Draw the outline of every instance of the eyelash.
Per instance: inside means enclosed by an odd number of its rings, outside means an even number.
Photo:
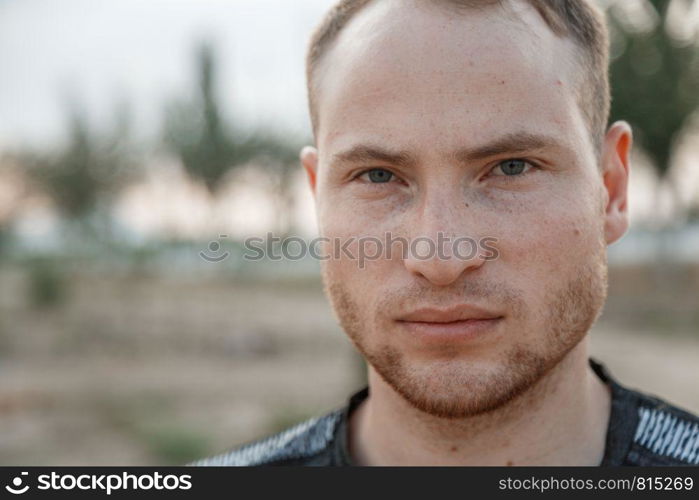
[[[352,176],[351,180],[358,180],[362,176],[371,172],[376,171],[383,171],[387,172],[393,176],[386,184],[390,183],[394,178],[398,179],[399,178],[395,173],[390,170],[386,168],[380,167],[374,167],[372,168],[365,169]],[[377,185],[382,183],[375,183],[368,181],[365,183],[372,185]]]
[[[509,175],[505,174],[497,175],[490,175],[492,176],[506,179],[509,181],[525,175],[529,172],[540,169],[540,166],[535,162],[521,158],[509,158],[504,160],[500,160],[489,168],[488,168],[486,176],[492,172],[500,166],[508,162],[513,161],[522,162],[530,166],[523,173],[515,175]]]
[[[488,177],[491,172],[503,164],[509,161],[522,161],[530,167],[522,173],[517,175],[508,175],[504,174],[498,175],[494,175],[494,177],[498,177],[504,180],[511,181],[523,176],[530,171],[540,169],[540,166],[535,162],[520,158],[510,158],[499,161],[492,165],[487,170],[487,174],[483,177]],[[390,183],[394,178],[399,179],[399,176],[387,168],[379,167],[371,167],[373,168],[368,168],[361,171],[352,176],[351,180],[358,180],[360,177],[373,171],[381,170],[390,173],[393,177],[384,184]],[[383,183],[377,183],[366,181],[367,184],[374,185],[378,185]]]

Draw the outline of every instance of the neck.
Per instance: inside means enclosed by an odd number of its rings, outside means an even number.
[[[611,406],[610,390],[594,373],[588,363],[587,338],[586,336],[561,362],[525,392],[503,407],[488,413],[458,420],[435,417],[414,408],[398,394],[373,370],[369,370],[370,396],[350,417],[350,448],[355,461],[363,465],[599,465],[604,455],[606,434]]]

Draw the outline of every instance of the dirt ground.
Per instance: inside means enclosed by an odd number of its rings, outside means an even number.
[[[70,277],[69,292],[62,304],[41,310],[26,303],[26,284],[21,274],[5,272],[0,281],[0,465],[149,465],[178,464],[213,453],[287,426],[306,417],[323,413],[341,404],[361,383],[361,364],[334,319],[317,282],[263,284],[218,277],[199,278],[80,274]],[[592,351],[622,383],[663,397],[695,412],[699,412],[699,335],[683,334],[662,335],[641,329],[620,327],[617,322],[606,322],[604,316],[592,334]]]

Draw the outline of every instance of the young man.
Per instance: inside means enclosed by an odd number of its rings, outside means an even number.
[[[588,354],[587,334],[605,303],[607,279],[606,246],[622,237],[627,228],[627,186],[632,133],[626,122],[607,125],[609,106],[607,32],[602,14],[588,0],[343,0],[331,11],[314,36],[308,56],[308,85],[316,147],[306,147],[300,155],[315,197],[320,234],[332,241],[372,236],[381,241],[422,241],[408,252],[395,250],[362,266],[344,255],[322,261],[323,280],[340,324],[369,364],[369,388],[353,396],[347,407],[226,454],[199,462],[203,465],[675,465],[699,463],[699,419],[666,403],[620,386]],[[478,251],[467,256],[455,241],[478,242]],[[438,257],[429,251],[445,241],[450,242]]]

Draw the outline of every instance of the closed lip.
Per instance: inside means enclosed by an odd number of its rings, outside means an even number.
[[[425,307],[414,310],[398,317],[397,321],[404,322],[427,323],[451,323],[472,320],[482,320],[501,319],[503,315],[470,305],[460,305],[447,308],[441,308]]]

